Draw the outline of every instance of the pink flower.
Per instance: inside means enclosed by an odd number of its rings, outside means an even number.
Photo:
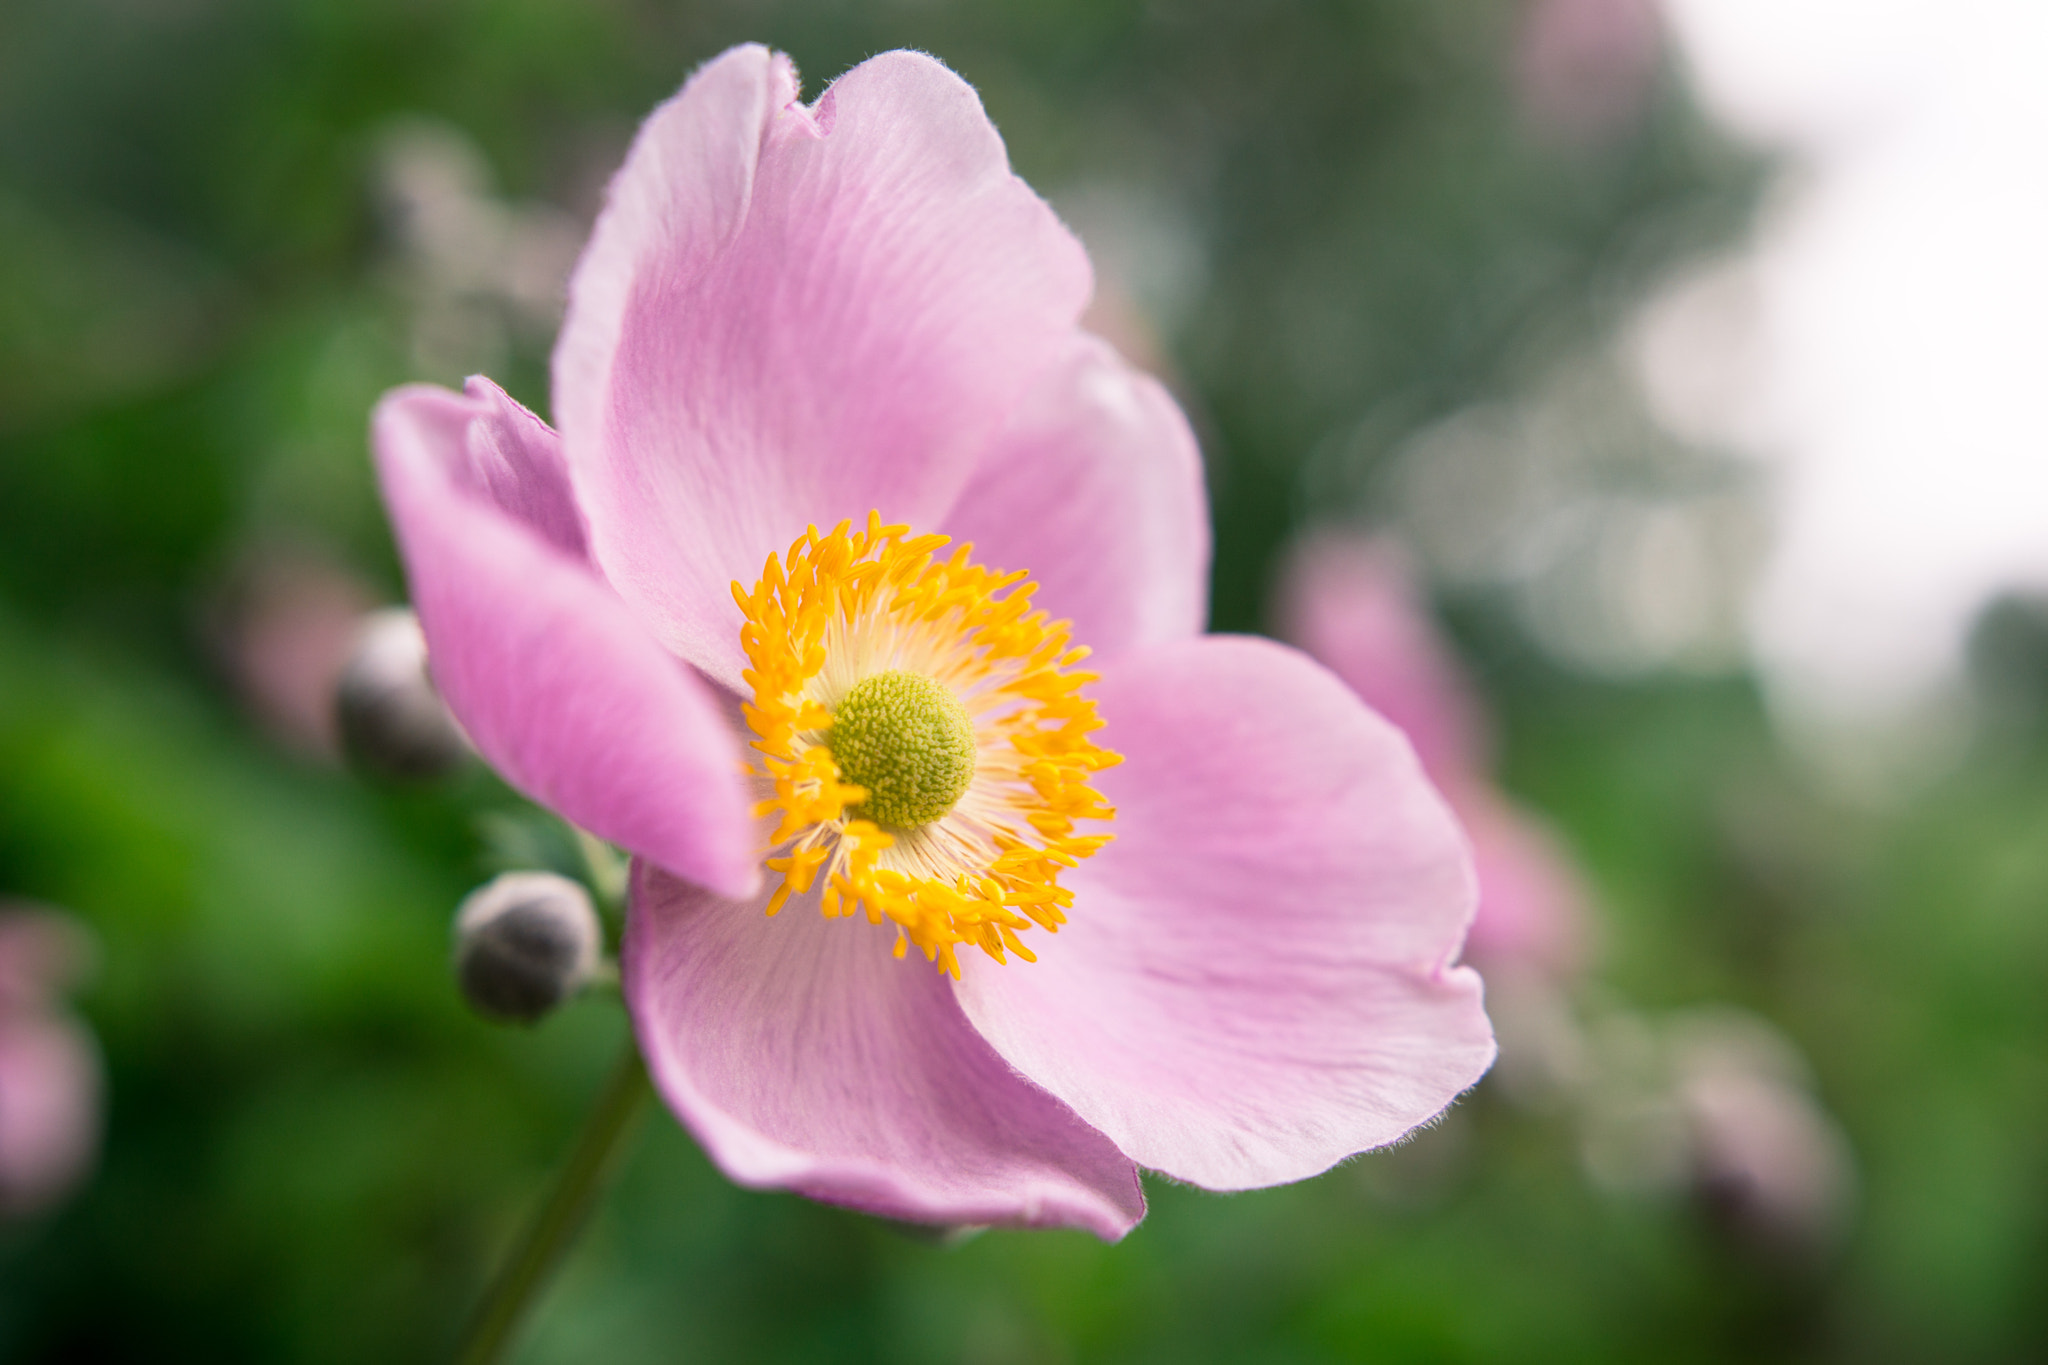
[[[1389,542],[1325,535],[1298,546],[1283,577],[1280,632],[1326,664],[1367,703],[1408,735],[1426,771],[1446,795],[1472,838],[1481,898],[1466,946],[1484,967],[1529,967],[1551,974],[1567,973],[1582,963],[1588,934],[1584,893],[1569,858],[1539,821],[1500,795],[1488,777],[1489,741],[1483,713],[1457,663],[1429,620],[1398,547]]]
[[[302,548],[280,546],[259,548],[248,555],[212,612],[212,634],[221,664],[257,720],[279,741],[299,752],[329,759],[339,759],[342,741],[335,722],[334,686],[347,664],[362,618],[376,603],[368,588],[349,572]]]
[[[1661,55],[1662,32],[1653,0],[1527,0],[1514,47],[1515,86],[1523,111],[1539,130],[1572,144],[1594,144],[1609,140],[1640,121],[1649,103]]]
[[[640,1045],[663,1096],[731,1177],[908,1220],[1082,1226],[1114,1239],[1143,1216],[1139,1165],[1218,1190],[1298,1180],[1424,1123],[1484,1071],[1494,1051],[1475,974],[1454,965],[1474,894],[1461,836],[1399,735],[1299,654],[1256,639],[1201,638],[1208,542],[1198,454],[1165,392],[1076,325],[1091,285],[1081,247],[1019,179],[971,89],[931,58],[898,51],[862,63],[807,107],[788,59],[748,45],[705,66],[642,130],[576,271],[553,371],[558,434],[480,378],[461,395],[415,386],[387,397],[373,425],[379,465],[439,686],[481,752],[536,800],[637,855],[621,975]]]
[[[1708,1009],[1680,1017],[1666,1025],[1676,1102],[1691,1181],[1697,1194],[1728,1231],[1762,1252],[1783,1255],[1823,1251],[1843,1231],[1855,1199],[1855,1157],[1845,1134],[1812,1093],[1810,1073],[1796,1045],[1763,1020],[1733,1009]]]
[[[45,1210],[70,1192],[91,1169],[98,1144],[100,1113],[100,1059],[90,1033],[63,1009],[57,997],[82,966],[87,950],[81,931],[66,918],[49,911],[11,905],[0,909],[0,1214],[25,1215]]]

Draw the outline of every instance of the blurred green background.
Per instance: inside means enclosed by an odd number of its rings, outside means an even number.
[[[1571,1008],[1617,1028],[1711,1003],[1748,1009],[1796,1043],[1854,1158],[1853,1197],[1832,1229],[1793,1249],[1742,1233],[1693,1182],[1613,1179],[1588,1152],[1589,1101],[1483,1084],[1435,1131],[1294,1188],[1220,1198],[1153,1182],[1151,1217],[1118,1248],[1078,1234],[993,1232],[948,1248],[798,1198],[733,1189],[661,1113],[535,1321],[522,1361],[2027,1360],[2048,1356],[2048,755],[2040,743],[2041,625],[2020,613],[1979,657],[2010,699],[1999,728],[1938,784],[1860,806],[1821,796],[1781,748],[1713,610],[1676,633],[1607,611],[1560,552],[1534,570],[1490,570],[1573,489],[1581,507],[1703,506],[1739,530],[1758,521],[1754,475],[1650,431],[1603,360],[1631,308],[1667,270],[1741,235],[1769,172],[1704,124],[1656,44],[1545,68],[1538,0],[943,0],[651,3],[647,0],[10,0],[0,11],[0,893],[69,907],[95,930],[102,966],[78,1002],[104,1046],[111,1106],[98,1176],[55,1213],[0,1228],[0,1354],[23,1361],[437,1359],[571,1136],[623,1033],[615,1003],[581,1002],[532,1031],[493,1029],[462,1010],[446,966],[452,906],[496,866],[560,840],[484,772],[410,789],[349,775],[250,658],[287,604],[334,613],[403,592],[364,450],[366,413],[387,385],[487,369],[543,411],[553,288],[637,120],[703,59],[748,38],[792,52],[810,90],[876,50],[923,47],[976,83],[1022,174],[1069,214],[1105,274],[1105,327],[1172,376],[1202,431],[1216,503],[1215,628],[1264,629],[1278,554],[1299,528],[1326,520],[1388,528],[1421,544],[1448,621],[1501,725],[1503,783],[1556,824],[1593,888],[1603,947]],[[1488,524],[1466,524],[1420,462],[1469,414],[1552,414],[1580,462],[1531,478],[1527,447],[1465,443],[1460,460],[1505,459]],[[1747,562],[1733,533],[1709,593],[1737,601]]]

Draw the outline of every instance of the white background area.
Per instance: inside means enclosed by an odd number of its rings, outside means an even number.
[[[1643,316],[1633,354],[1655,415],[1680,436],[1768,461],[1770,548],[1749,615],[1749,638],[1775,701],[1794,721],[1880,728],[1904,724],[1954,691],[1971,618],[2002,587],[2048,585],[2048,0],[1662,0],[1680,65],[1712,117],[1780,155],[1784,169],[1745,248],[1676,282]]]

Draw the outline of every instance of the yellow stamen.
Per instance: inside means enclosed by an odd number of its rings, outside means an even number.
[[[946,536],[915,536],[871,513],[863,530],[844,521],[827,534],[810,527],[782,556],[770,556],[752,593],[735,581],[752,700],[744,705],[767,795],[756,807],[757,818],[778,817],[765,867],[782,878],[767,906],[769,916],[822,880],[820,910],[828,919],[855,914],[897,926],[896,957],[912,946],[957,978],[956,945],[976,946],[1000,963],[1009,953],[1036,960],[1017,935],[1034,927],[1056,932],[1073,897],[1058,884],[1059,873],[1099,850],[1112,836],[1076,834],[1076,820],[1110,820],[1115,813],[1089,784],[1094,773],[1122,761],[1089,738],[1103,724],[1081,689],[1097,675],[1073,670],[1089,653],[1070,644],[1069,625],[1029,606],[1035,587],[1023,572],[1000,574],[973,563],[966,544],[939,558]],[[850,783],[830,747],[835,713],[864,682],[861,705],[880,693],[891,706],[963,712],[972,729],[972,762],[946,751],[946,781],[925,783],[915,800]],[[889,782],[930,768],[875,757],[876,738],[899,732],[864,717],[857,729],[863,779]],[[899,731],[938,736],[917,742],[950,745],[948,722],[935,729]]]

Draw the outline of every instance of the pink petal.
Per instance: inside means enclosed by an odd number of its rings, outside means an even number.
[[[501,509],[567,556],[580,561],[588,561],[587,530],[570,484],[559,437],[536,415],[509,397],[497,384],[482,376],[473,376],[465,383],[465,395],[490,418],[472,425],[460,456],[449,461],[448,474],[464,491]]]
[[[869,510],[931,530],[1038,374],[1063,352],[1091,287],[1085,254],[1046,205],[1009,171],[1004,147],[971,88],[929,56],[892,51],[853,68],[807,109],[789,59],[749,45],[715,58],[643,126],[576,271],[555,360],[555,408],[600,565],[677,653],[735,687],[743,664],[729,582],[754,583],[766,555],[785,546],[808,525],[864,518]]]
[[[1488,740],[1482,714],[1460,669],[1433,626],[1398,545],[1388,542],[1328,535],[1296,547],[1282,579],[1279,632],[1335,672],[1370,706],[1406,733],[1428,771],[1441,780],[1483,768]]]
[[[735,893],[749,892],[759,878],[737,743],[709,689],[640,627],[630,610],[570,549],[574,509],[559,481],[559,452],[552,432],[488,382],[473,380],[466,396],[419,385],[387,395],[372,421],[377,462],[439,690],[480,751],[512,785],[586,829],[685,875]]]
[[[1328,534],[1296,548],[1282,584],[1282,631],[1337,673],[1365,702],[1407,733],[1428,771],[1443,787],[1472,840],[1481,889],[1480,904],[1466,943],[1471,956],[1489,967],[1515,962],[1565,972],[1582,962],[1588,935],[1584,893],[1569,858],[1541,824],[1496,794],[1480,775],[1487,745],[1483,715],[1454,656],[1433,625],[1398,544]]]
[[[1360,705],[1339,681],[1286,647],[1247,638],[1214,637],[1147,647],[1111,662],[1097,688],[1105,743],[1128,761],[1101,775],[1100,787],[1119,811],[1115,842],[1066,876],[1076,895],[1069,923],[1054,936],[1032,935],[1039,962],[1000,965],[963,953],[959,998],[973,1024],[1017,1070],[1062,1099],[1142,1165],[1214,1189],[1249,1188],[1305,1178],[1358,1151],[1386,1144],[1431,1118],[1485,1071],[1495,1052],[1475,973],[1452,966],[1474,903],[1474,882],[1462,835],[1399,734]]]
[[[1591,930],[1586,912],[1587,896],[1572,860],[1543,823],[1478,782],[1452,784],[1446,792],[1472,841],[1480,886],[1480,905],[1467,938],[1467,954],[1486,968],[1520,962],[1554,973],[1568,973],[1584,964]]]
[[[90,1035],[79,1025],[63,1015],[37,1013],[0,1019],[0,1214],[24,1214],[44,1210],[74,1188],[92,1167],[99,1141],[101,1094],[99,1054]]]
[[[1014,1074],[962,1018],[945,978],[920,958],[892,959],[892,933],[865,921],[821,919],[816,894],[793,898],[775,919],[764,916],[765,896],[743,903],[720,898],[639,863],[621,961],[623,987],[651,1074],[669,1104],[731,1178],[747,1185],[782,1188],[892,1218],[943,1223],[1078,1226],[1115,1241],[1142,1217],[1144,1204],[1134,1165],[1065,1107]]]
[[[1205,622],[1210,541],[1201,460],[1192,433],[1174,400],[1158,382],[1130,368],[1103,341],[1076,337],[1062,363],[1043,375],[939,529],[977,545],[977,560],[1004,569],[1028,569],[1039,584],[1035,604],[1074,623],[1074,640],[1105,655],[1130,646],[1196,634]]]

